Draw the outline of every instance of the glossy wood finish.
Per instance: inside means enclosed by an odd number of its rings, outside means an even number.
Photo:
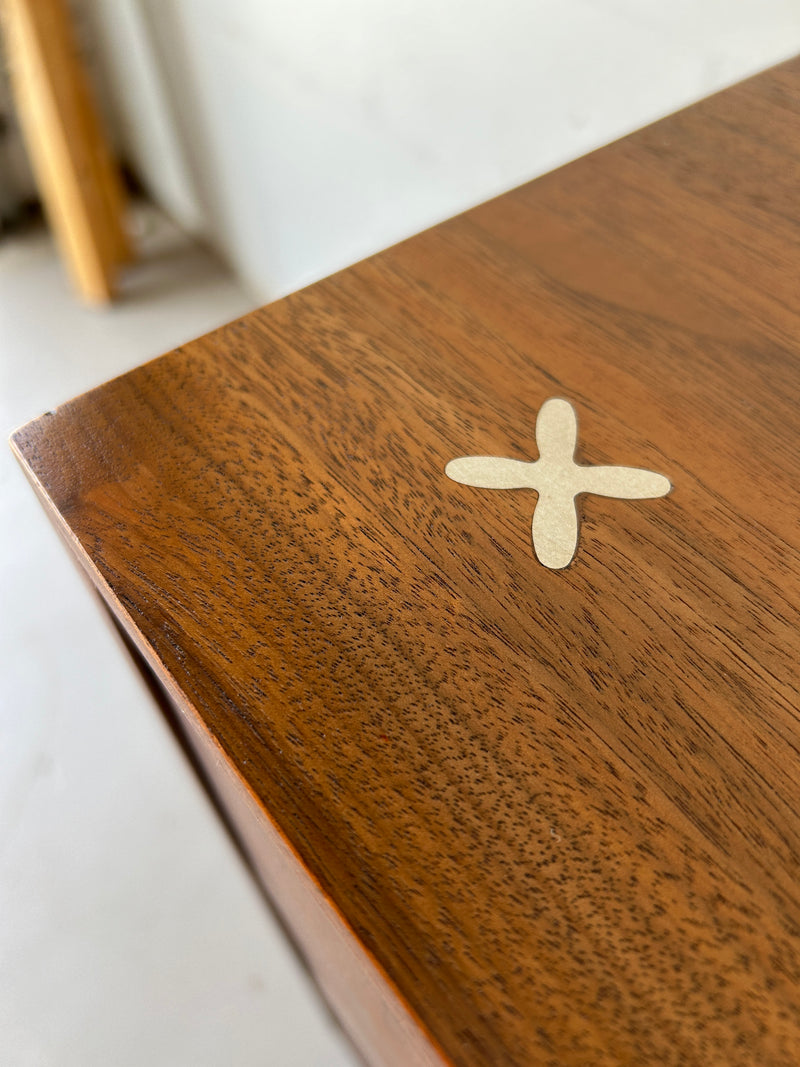
[[[399,998],[418,1021],[421,1043],[457,1064],[795,1064],[800,1061],[800,582],[797,563],[800,414],[799,178],[800,64],[795,61],[743,84],[146,365],[26,427],[14,439],[28,471],[96,581],[198,730],[212,738],[225,772],[285,836],[302,868],[387,980],[382,995]],[[534,415],[550,395],[569,397],[579,414],[582,460],[647,467],[669,477],[674,490],[661,500],[584,499],[579,547],[569,568],[553,572],[536,563],[530,541],[531,491],[481,491],[444,478],[445,463],[469,453],[535,459]],[[409,1063],[402,1040],[389,1039],[373,1059]]]

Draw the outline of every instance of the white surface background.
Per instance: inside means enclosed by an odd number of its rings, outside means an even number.
[[[185,227],[208,238],[264,300],[282,295],[800,50],[800,0],[312,0],[82,0],[103,46],[102,63],[124,145],[158,201]]]
[[[84,0],[118,126],[117,135],[156,199],[188,229],[214,244],[262,299],[283,293],[800,49],[799,0],[519,0],[349,0],[278,3],[245,0]],[[356,1060],[324,1013],[93,597],[86,588],[6,449],[0,457],[0,548],[2,675],[0,718],[0,1062],[25,1067],[276,1065],[338,1067]],[[212,261],[151,216],[145,232],[143,264],[131,273],[121,305],[104,313],[76,307],[45,235],[0,246],[0,414],[4,430],[251,307],[253,296],[221,274]]]

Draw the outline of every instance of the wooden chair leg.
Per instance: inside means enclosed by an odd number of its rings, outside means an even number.
[[[64,0],[2,0],[12,86],[29,155],[46,211],[74,285],[88,303],[103,303],[112,300],[117,266],[131,258],[131,248],[124,227],[124,190],[99,121]]]

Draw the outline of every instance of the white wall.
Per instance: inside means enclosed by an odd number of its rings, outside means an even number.
[[[102,56],[127,152],[154,196],[184,227],[208,237],[263,300],[288,292],[800,50],[800,0],[476,0],[84,0],[102,40]]]

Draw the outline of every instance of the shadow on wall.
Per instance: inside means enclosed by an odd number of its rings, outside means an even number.
[[[149,4],[144,0],[84,0],[84,13],[90,29],[88,34],[98,54],[94,56],[97,74],[124,157],[147,193],[186,231],[200,238],[208,237],[208,218],[213,215],[200,193],[197,176],[207,168],[199,152],[190,153],[192,125],[200,122],[200,111],[190,93],[182,102],[175,94],[174,83],[189,82],[189,48],[181,33],[171,0]]]

